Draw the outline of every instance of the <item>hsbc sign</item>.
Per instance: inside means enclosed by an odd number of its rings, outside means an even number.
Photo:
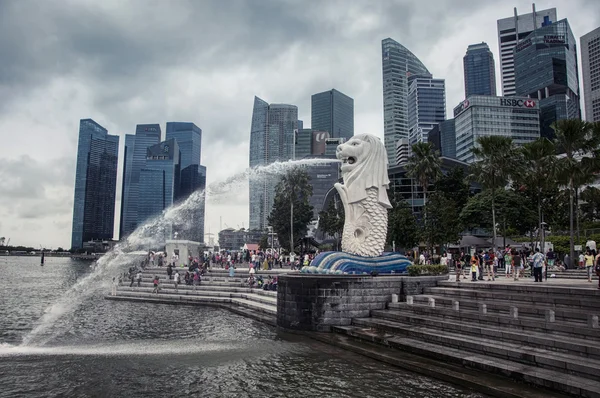
[[[500,106],[519,107],[534,108],[536,104],[535,100],[530,99],[522,100],[524,99],[508,98],[500,98]]]

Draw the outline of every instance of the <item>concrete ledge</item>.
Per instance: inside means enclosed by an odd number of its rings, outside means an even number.
[[[179,300],[175,300],[168,298],[147,298],[131,296],[118,296],[106,295],[104,298],[108,300],[140,302],[160,304],[183,305],[209,306],[227,309],[237,314],[245,316],[268,324],[272,326],[276,326],[276,316],[272,314],[258,312],[248,307],[240,307],[239,303],[234,303],[216,300],[210,301],[199,301]]]
[[[279,276],[278,284],[278,326],[292,330],[317,331],[331,331],[331,327],[335,325],[349,325],[352,318],[368,316],[371,310],[386,308],[388,303],[392,301],[392,295],[397,295],[399,300],[403,300],[408,296],[423,293],[425,288],[435,286],[441,280],[445,280],[447,276],[434,276],[414,277],[395,275],[385,275],[373,277],[366,275],[331,275],[309,274],[291,274]]]

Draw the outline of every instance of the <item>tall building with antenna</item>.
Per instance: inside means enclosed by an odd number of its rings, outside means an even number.
[[[516,95],[515,82],[515,75],[514,52],[515,46],[536,29],[542,27],[550,21],[557,21],[557,13],[556,8],[536,11],[535,4],[532,4],[532,13],[518,15],[516,6],[514,9],[514,15],[510,17],[497,20],[498,41],[500,52],[500,59],[502,86],[502,94],[505,96],[512,96]]]

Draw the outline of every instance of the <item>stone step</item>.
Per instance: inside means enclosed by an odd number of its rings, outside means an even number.
[[[187,305],[210,305],[227,308],[229,310],[240,315],[248,317],[273,326],[277,326],[276,315],[271,310],[271,308],[263,308],[255,305],[254,307],[243,306],[238,303],[230,303],[219,301],[199,301],[181,300],[177,301],[170,298],[161,298],[147,296],[128,296],[120,295],[116,296],[108,295],[104,299],[122,301],[131,301],[145,303],[170,304]]]
[[[277,305],[277,298],[275,297],[259,294],[252,293],[251,291],[245,292],[228,292],[204,290],[181,289],[175,290],[174,287],[169,287],[165,288],[161,288],[159,293],[162,294],[177,296],[195,296],[210,297],[237,298],[250,299],[257,302],[268,304],[275,306]],[[125,287],[120,287],[116,290],[118,294],[122,292],[126,295],[131,295],[137,293],[152,293],[154,289],[153,287],[137,287],[133,288]]]
[[[411,338],[436,344],[446,347],[451,347],[473,352],[483,354],[549,369],[579,375],[583,377],[600,381],[600,361],[592,358],[583,358],[579,356],[557,351],[551,351],[528,344],[517,344],[501,340],[497,340],[481,336],[465,336],[461,334],[440,330],[433,330],[427,327],[418,326],[380,319],[372,320],[367,320],[358,321],[357,326],[365,326],[398,334]]]
[[[542,369],[536,366],[528,365],[499,358],[491,357],[487,354],[479,354],[451,347],[443,346],[414,339],[375,331],[354,326],[333,326],[333,332],[342,333],[362,340],[372,342],[419,355],[451,363],[461,364],[466,367],[477,369],[499,374],[539,386],[549,388],[577,396],[600,398],[600,385],[597,381],[574,375],[566,376],[564,372],[547,369]]]
[[[540,283],[536,283],[532,281],[527,281],[523,283],[503,283],[480,281],[473,283],[457,283],[453,281],[439,281],[437,286],[443,288],[461,289],[503,293],[508,294],[520,294],[529,295],[538,294],[556,296],[561,296],[567,298],[593,298],[600,301],[600,289],[594,289],[592,284],[588,287],[587,286],[582,287],[560,286],[552,285],[544,282]]]
[[[563,295],[557,295],[550,293],[518,293],[514,291],[493,291],[489,289],[485,289],[453,287],[426,287],[423,293],[441,296],[452,297],[460,301],[462,298],[486,301],[501,300],[512,301],[517,306],[522,303],[532,305],[536,304],[549,305],[562,308],[568,308],[589,311],[600,308],[600,302],[599,298],[591,296],[583,297],[575,295],[571,296]]]
[[[551,305],[542,305],[538,304],[532,305],[528,303],[518,303],[513,301],[492,299],[488,300],[470,300],[466,298],[457,299],[452,297],[425,294],[413,296],[414,303],[428,304],[430,298],[436,301],[434,305],[446,308],[452,308],[454,302],[459,301],[459,309],[468,309],[477,311],[481,303],[486,304],[488,313],[509,314],[512,306],[517,306],[519,315],[523,315],[545,319],[546,311],[550,310],[554,311],[555,319],[564,321],[575,320],[583,322],[587,322],[589,311],[579,311],[568,309],[563,309],[557,308]],[[398,303],[388,303],[389,308],[399,308]],[[600,307],[597,312],[600,314]]]
[[[525,333],[519,330],[495,326],[481,325],[465,322],[455,321],[425,316],[418,316],[410,314],[404,316],[396,313],[392,320],[380,315],[381,311],[373,314],[371,318],[354,318],[352,323],[361,326],[368,326],[394,333],[397,325],[407,325],[425,327],[431,330],[440,331],[485,338],[494,338],[500,341],[531,345],[549,350],[575,354],[581,357],[600,360],[600,339],[596,341],[575,338],[571,336],[558,336],[540,332],[529,331]]]
[[[591,327],[586,323],[574,321],[566,322],[557,321],[551,322],[529,317],[519,316],[518,319],[514,319],[507,315],[497,314],[483,314],[475,311],[465,310],[456,311],[452,309],[425,306],[416,304],[399,303],[396,309],[391,309],[382,316],[393,319],[394,314],[409,315],[430,316],[445,320],[465,322],[475,324],[504,327],[523,331],[524,333],[533,332],[539,332],[552,334],[565,337],[572,336],[582,339],[586,339],[598,341],[600,337],[599,329],[595,329]],[[378,310],[371,310],[372,316],[383,314]]]
[[[165,303],[178,304],[220,303],[229,304],[233,304],[251,309],[260,312],[276,315],[277,311],[276,305],[257,301],[259,299],[266,299],[266,297],[257,295],[246,295],[250,298],[242,298],[222,297],[202,295],[190,295],[168,294],[161,292],[157,294],[149,292],[131,291],[117,291],[116,297],[130,297],[146,299],[158,299]]]

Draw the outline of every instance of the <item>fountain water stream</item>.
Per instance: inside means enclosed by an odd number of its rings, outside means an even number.
[[[114,282],[114,276],[123,272],[141,259],[138,250],[159,245],[173,224],[183,225],[187,223],[187,215],[189,211],[199,207],[206,193],[206,201],[215,203],[233,192],[241,183],[250,179],[259,180],[280,175],[293,168],[305,165],[314,165],[326,162],[340,162],[336,159],[303,159],[293,161],[277,162],[264,166],[255,167],[236,174],[222,181],[211,184],[206,190],[197,191],[193,193],[183,202],[172,206],[137,228],[125,241],[121,242],[99,259],[94,270],[71,287],[55,302],[48,307],[32,331],[23,338],[22,346],[41,346],[51,340],[60,330],[48,335],[48,331],[64,316],[75,311],[84,300],[100,290],[108,292]]]

